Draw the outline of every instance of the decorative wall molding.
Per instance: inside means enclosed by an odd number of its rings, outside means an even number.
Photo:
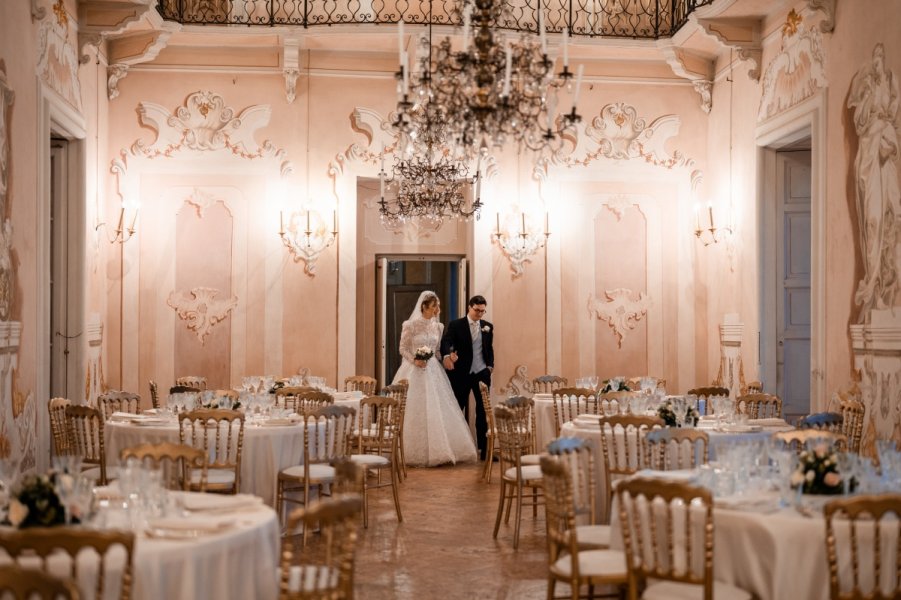
[[[108,99],[112,100],[118,97],[119,93],[118,86],[119,81],[127,75],[129,70],[129,66],[124,64],[114,64],[107,67],[107,89]]]
[[[78,72],[79,63],[74,46],[70,40],[68,17],[60,0],[53,7],[53,11],[41,20],[38,31],[38,49],[37,74],[40,81],[59,94],[68,104],[79,112],[82,110],[82,103],[80,83]]]
[[[627,210],[635,206],[633,199],[624,194],[615,194],[608,197],[603,204],[607,209],[615,215],[618,221],[620,221]]]
[[[40,5],[40,0],[30,0],[31,8],[31,19],[32,23],[39,21],[45,18],[46,14],[46,8],[41,6]]]
[[[701,108],[705,114],[709,114],[712,109],[712,96],[713,82],[705,80],[696,80],[692,82],[695,91],[699,94],[701,101]]]
[[[289,104],[294,102],[296,95],[296,82],[299,76],[299,69],[284,69],[283,74],[285,79],[286,91],[286,99]]]
[[[588,298],[588,312],[600,320],[606,321],[617,337],[618,347],[622,348],[622,342],[628,332],[636,327],[638,323],[645,315],[652,304],[652,300],[644,292],[640,292],[637,300],[631,300],[632,290],[624,288],[619,288],[605,291],[606,301],[592,296]]]
[[[282,64],[285,81],[286,91],[286,99],[289,104],[293,103],[296,97],[296,82],[300,74],[299,55],[299,51],[301,44],[301,38],[293,35],[287,35],[282,39],[283,51],[283,57]]]
[[[813,96],[828,85],[825,66],[825,52],[822,46],[822,38],[820,33],[813,29],[806,29],[802,28],[783,27],[782,50],[767,65],[762,82],[762,90],[758,112],[758,120],[762,121],[772,117],[796,105]]]
[[[215,196],[211,193],[205,190],[195,187],[190,194],[186,197],[185,201],[196,209],[197,217],[202,219],[206,210],[222,199]],[[227,206],[224,200],[222,200],[223,205]]]
[[[514,373],[508,381],[508,385],[501,390],[506,396],[525,396],[530,397],[533,393],[531,380],[528,376],[528,370],[526,365],[517,365],[514,370]]]
[[[98,314],[94,314],[86,327],[85,333],[88,346],[85,388],[85,402],[90,406],[96,406],[97,397],[105,391],[106,387],[103,374],[102,357],[103,325]]]
[[[836,0],[807,0],[808,8],[812,10],[818,10],[824,13],[824,17],[819,26],[822,33],[829,33],[833,31],[835,26],[835,8]]]
[[[96,50],[105,37],[120,34],[152,12],[156,4],[155,0],[83,0],[78,3],[78,25],[79,33],[78,38],[80,54],[79,62],[84,65],[90,58],[87,48],[92,47]]]
[[[730,389],[730,397],[734,398],[747,392],[743,369],[743,363],[741,354],[743,331],[743,323],[739,322],[737,314],[727,314],[724,318],[724,322],[719,325],[720,337],[720,362],[718,372],[713,384]]]
[[[657,41],[657,46],[661,51],[667,63],[675,74],[690,81],[700,97],[701,107],[704,112],[709,114],[712,107],[712,92],[714,69],[714,61],[686,51],[676,46],[672,39],[661,39]]]
[[[197,287],[187,291],[172,291],[167,298],[167,305],[174,309],[181,320],[185,322],[186,327],[195,332],[202,345],[206,337],[214,326],[228,317],[229,313],[237,304],[238,298],[234,296],[224,300],[215,298],[221,292],[215,288]]]
[[[605,105],[597,116],[578,124],[572,151],[560,150],[540,160],[533,171],[538,181],[546,181],[549,168],[557,165],[565,167],[586,166],[595,161],[604,159],[619,160],[639,159],[651,165],[669,169],[680,167],[692,168],[696,161],[685,156],[677,149],[670,154],[665,146],[678,134],[682,120],[675,114],[662,115],[649,124],[645,118],[639,116],[636,107],[623,102]]]
[[[762,18],[700,18],[696,20],[704,31],[718,40],[721,44],[736,51],[739,60],[752,62],[751,67],[748,72],[748,76],[755,81],[759,81],[762,55]]]
[[[35,400],[32,393],[22,393],[18,388],[18,355],[22,326],[20,322],[0,321],[0,450],[19,463],[19,472],[24,472],[36,467],[36,423]]]

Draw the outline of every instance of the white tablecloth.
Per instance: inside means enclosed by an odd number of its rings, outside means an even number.
[[[546,447],[548,443],[555,439],[555,427],[554,406],[552,394],[538,393],[533,396],[533,409],[535,413],[536,427],[536,438],[539,451],[543,451]]]
[[[242,455],[240,491],[260,496],[267,505],[274,506],[276,493],[277,475],[280,470],[303,462],[304,437],[302,425],[276,426],[263,426],[250,423],[245,425]],[[107,465],[118,465],[121,450],[144,443],[172,442],[179,443],[179,434],[177,420],[164,425],[137,425],[127,422],[106,422],[105,427]],[[336,400],[335,404],[351,406],[358,409],[359,399],[347,400]]]

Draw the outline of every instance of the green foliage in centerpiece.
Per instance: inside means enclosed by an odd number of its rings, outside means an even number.
[[[677,426],[677,419],[671,401],[667,401],[658,407],[657,414],[664,422],[667,427],[673,427]],[[695,408],[690,406],[686,413],[685,422],[696,426],[699,419],[699,413]]]
[[[605,380],[603,380],[603,386],[600,391],[601,394],[617,391],[631,391],[630,387],[626,384],[625,378],[620,376]]]
[[[798,466],[791,478],[791,485],[795,488],[802,486],[802,493],[809,494],[835,495],[843,493],[843,479],[837,468],[837,457],[835,451],[823,442],[811,450],[805,450],[800,453]],[[853,488],[855,483],[852,479],[850,488]]]
[[[13,489],[6,516],[5,523],[21,529],[31,527],[44,527],[56,525],[63,525],[65,521],[65,510],[56,492],[52,477],[65,476],[71,475],[52,474],[52,476],[28,474],[23,477],[18,485]]]

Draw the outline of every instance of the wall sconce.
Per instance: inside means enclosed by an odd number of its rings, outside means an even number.
[[[707,208],[707,217],[709,222],[706,227],[702,227],[701,209],[700,205],[695,205],[695,218],[696,224],[694,232],[695,236],[702,242],[705,247],[711,244],[726,240],[734,233],[734,228],[731,222],[731,218],[727,219],[727,223],[725,226],[717,227],[714,218],[714,213],[712,204],[708,203]]]
[[[305,261],[304,269],[305,273],[311,276],[315,276],[315,263],[320,254],[335,242],[337,235],[337,214],[333,210],[333,223],[332,230],[328,231],[318,212],[307,209],[299,213],[295,212],[289,213],[289,222],[286,230],[284,220],[284,211],[280,211],[280,227],[279,234],[283,242],[293,256],[294,262]],[[305,228],[301,228],[298,221],[304,219]]]
[[[109,243],[118,243],[123,244],[129,240],[134,234],[136,230],[136,221],[139,210],[139,204],[135,203],[133,207],[134,211],[131,217],[130,225],[126,228],[124,226],[127,218],[126,211],[126,206],[123,202],[118,218],[116,227],[110,236],[110,229],[105,221],[97,223],[95,227],[95,232],[103,228],[106,234]]]
[[[529,229],[527,225],[527,215],[521,211],[521,226],[518,232],[512,231],[508,228],[501,230],[501,222],[499,212],[496,216],[496,231],[492,234],[498,245],[510,262],[514,277],[521,276],[524,271],[524,263],[541,248],[545,247],[547,239],[550,234],[547,213],[545,215],[544,232],[538,232]]]

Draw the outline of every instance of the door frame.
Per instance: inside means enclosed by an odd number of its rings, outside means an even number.
[[[757,151],[758,264],[759,296],[758,371],[765,390],[772,390],[776,380],[776,358],[778,349],[776,295],[779,291],[779,283],[776,279],[776,208],[774,200],[776,177],[776,152],[806,137],[810,137],[811,169],[811,302],[810,411],[824,410],[828,401],[825,392],[825,305],[825,267],[826,127],[826,99],[823,91],[798,105],[759,125],[755,132]]]

